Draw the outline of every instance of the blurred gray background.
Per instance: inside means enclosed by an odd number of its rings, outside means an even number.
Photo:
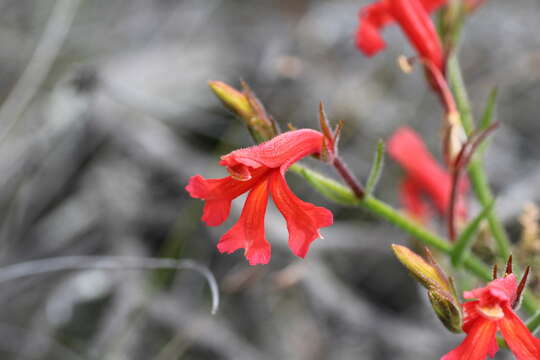
[[[405,243],[409,237],[359,209],[334,206],[291,173],[287,180],[301,198],[332,209],[336,224],[323,230],[325,239],[316,241],[305,261],[295,258],[287,248],[285,223],[272,204],[266,219],[267,236],[274,249],[270,265],[250,267],[240,253],[220,256],[214,245],[237,218],[243,201],[236,201],[229,221],[219,228],[208,228],[200,222],[202,202],[190,198],[183,189],[192,174],[221,178],[226,172],[216,164],[219,156],[239,146],[252,145],[245,127],[219,105],[206,83],[217,79],[238,87],[240,78],[248,82],[281,126],[317,127],[317,103],[324,100],[331,120],[346,120],[341,145],[342,156],[361,179],[367,176],[377,140],[388,138],[397,127],[407,124],[419,131],[439,158],[441,108],[429,90],[419,69],[407,76],[394,65],[397,55],[414,53],[395,26],[384,31],[389,48],[370,60],[355,50],[353,37],[357,23],[357,11],[369,1],[324,0],[1,0],[0,15],[0,265],[71,255],[111,255],[192,259],[210,268],[219,282],[222,303],[217,315],[210,315],[210,292],[202,276],[190,271],[63,271],[0,282],[0,359],[236,359],[377,359],[426,360],[439,358],[463,339],[447,333],[434,317],[424,295],[390,254],[390,243]],[[516,219],[525,201],[540,199],[539,134],[540,58],[540,3],[535,0],[489,0],[466,24],[461,59],[476,113],[480,113],[490,90],[496,85],[500,93],[498,119],[502,122],[487,155],[487,168],[498,197],[498,210],[514,236],[520,235]],[[389,158],[376,195],[398,206],[397,192],[401,171]],[[308,159],[306,163],[333,176],[333,172]]]

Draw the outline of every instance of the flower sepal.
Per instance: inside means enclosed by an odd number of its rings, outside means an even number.
[[[318,156],[320,160],[328,164],[332,164],[338,154],[338,144],[342,128],[344,124],[343,121],[338,122],[338,123],[332,131],[332,129],[324,108],[324,104],[320,101],[319,108],[319,120],[321,132],[323,135],[321,150],[320,154]]]

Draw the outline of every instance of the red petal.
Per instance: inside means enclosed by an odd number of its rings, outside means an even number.
[[[435,28],[430,18],[428,13],[420,0],[393,0],[389,2],[389,8],[390,12],[407,36],[409,40],[423,59],[431,61],[436,66],[440,69],[441,73],[445,73],[444,64],[444,57],[441,43]],[[431,2],[426,4],[431,5]]]
[[[477,307],[479,303],[478,301],[471,301],[463,303],[463,308],[465,315],[464,323],[462,328],[465,333],[469,333],[472,327],[478,318],[482,316],[477,309]]]
[[[499,328],[507,344],[518,360],[525,360],[540,359],[540,339],[535,338],[519,317],[513,312],[509,306],[505,306],[503,309],[505,315],[504,318],[499,321]]]
[[[222,236],[217,246],[220,252],[231,253],[241,248],[245,248],[245,255],[251,265],[261,264],[265,264],[269,262],[271,253],[270,245],[265,238],[264,224],[264,220],[268,199],[268,179],[260,182],[250,191],[243,208],[240,218],[234,226]]]
[[[218,226],[222,224],[228,217],[230,212],[231,204],[232,199],[220,199],[216,200],[206,200],[203,210],[203,214],[201,220],[209,226]]]
[[[471,327],[469,332],[463,342],[456,348],[441,358],[441,360],[484,360],[488,354],[492,358],[498,349],[495,336],[497,329],[497,323],[483,318],[478,318]]]
[[[426,205],[421,196],[422,189],[416,183],[413,178],[408,177],[401,183],[400,194],[401,200],[408,214],[422,223],[428,220],[430,216],[428,207]]]
[[[379,29],[375,27],[370,22],[362,21],[359,25],[356,36],[356,44],[357,48],[363,52],[366,56],[372,56],[384,49],[386,45],[384,41],[379,33]]]
[[[292,164],[302,158],[309,155],[320,152],[322,144],[323,135],[317,131],[309,129],[299,129],[301,130],[290,131],[277,136],[270,140],[259,145],[237,150],[221,157],[220,165],[225,166],[233,171],[245,177],[247,171],[262,167],[273,168],[280,168],[283,172]]]
[[[307,254],[311,242],[320,237],[319,228],[330,226],[333,222],[333,216],[331,212],[323,207],[319,207],[304,201],[295,196],[288,186],[283,175],[279,171],[275,171],[271,178],[270,188],[274,202],[286,220],[289,234],[288,244],[293,253],[298,256],[303,258]]]
[[[360,23],[356,35],[356,45],[365,55],[370,56],[374,55],[385,47],[385,43],[380,34],[381,28],[397,19],[407,35],[421,56],[421,57],[430,59],[444,74],[442,49],[438,36],[432,36],[436,33],[428,15],[433,11],[445,4],[447,0],[406,0],[401,0],[403,4],[390,4],[399,0],[386,1],[381,0],[362,8],[359,15]],[[391,8],[397,9],[397,15]],[[408,4],[410,1],[416,4]]]
[[[247,181],[239,181],[229,177],[218,179],[206,179],[199,175],[191,177],[188,184],[185,188],[190,194],[194,198],[206,200],[205,206],[203,212],[202,220],[209,226],[217,226],[224,222],[228,217],[232,200],[247,191],[259,181],[266,171],[266,169],[261,169],[253,172],[251,180]]]
[[[426,11],[426,12],[430,13],[437,9],[443,5],[447,3],[447,0],[421,0],[422,5]]]
[[[407,176],[411,179],[430,196],[440,213],[445,214],[448,208],[448,204],[451,190],[451,180],[449,175],[436,161],[429,152],[418,134],[408,127],[402,127],[395,132],[388,142],[388,151],[391,157],[401,165],[407,172]]]
[[[496,279],[490,282],[487,286],[464,292],[464,298],[469,299],[478,299],[480,307],[488,307],[505,304],[511,304],[515,299],[517,287],[517,282],[514,274],[510,274],[502,278]]]
[[[360,13],[360,21],[356,36],[356,45],[365,55],[370,56],[374,55],[385,47],[385,43],[380,34],[379,33],[382,27],[393,20],[388,10],[386,3],[387,2],[379,1],[363,8]]]

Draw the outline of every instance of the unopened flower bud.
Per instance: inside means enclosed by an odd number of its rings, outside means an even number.
[[[243,93],[224,83],[219,81],[210,81],[209,84],[210,87],[215,94],[222,102],[225,106],[236,114],[241,117],[251,117],[253,114],[250,104],[247,98]]]
[[[456,294],[452,280],[445,274],[435,261],[426,248],[427,260],[426,260],[406,247],[394,244],[392,247],[395,254],[399,261],[408,269],[412,276],[424,286],[428,291],[428,296],[436,314],[445,327],[452,332],[461,332],[462,322],[462,314],[461,307]]]
[[[272,119],[266,112],[264,107],[246,83],[242,83],[243,90],[239,91],[228,85],[219,81],[210,81],[209,85],[212,90],[225,106],[245,122],[253,138],[259,143],[269,140],[278,134],[277,127],[275,123]]]

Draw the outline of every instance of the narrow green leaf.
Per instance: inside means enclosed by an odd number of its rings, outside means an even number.
[[[311,186],[325,197],[339,204],[350,206],[359,204],[359,199],[353,194],[351,190],[338,182],[301,165],[295,164],[288,169],[304,177]]]
[[[526,324],[530,331],[534,333],[540,326],[540,311],[537,311],[526,323]]]
[[[461,233],[457,240],[452,249],[451,256],[451,261],[454,266],[459,266],[462,262],[471,245],[475,235],[479,227],[482,222],[490,213],[494,205],[495,201],[494,200],[484,208],[465,228]]]
[[[481,119],[480,126],[480,130],[484,130],[488,128],[491,124],[493,122],[494,114],[497,98],[498,90],[495,86],[490,93]],[[484,153],[490,141],[486,141],[478,148],[478,152],[481,156]]]
[[[498,93],[498,91],[497,87],[494,87],[490,93],[487,100],[485,109],[484,110],[481,120],[480,125],[480,129],[483,130],[490,126],[492,122],[494,112]]]
[[[371,170],[368,178],[365,192],[367,196],[371,195],[375,189],[379,181],[384,165],[384,157],[385,145],[384,140],[380,139],[377,144],[377,148]]]

